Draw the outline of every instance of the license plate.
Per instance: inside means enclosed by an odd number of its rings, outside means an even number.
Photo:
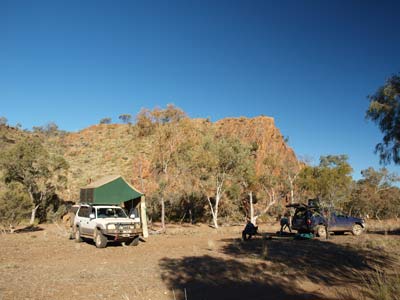
[[[122,237],[129,237],[129,234],[122,234]]]

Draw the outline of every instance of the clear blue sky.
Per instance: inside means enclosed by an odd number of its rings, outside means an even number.
[[[54,121],[64,130],[76,131],[97,123],[102,117],[112,117],[115,122],[122,113],[136,114],[142,107],[151,108],[172,103],[180,107],[192,117],[210,117],[213,121],[226,117],[267,115],[275,118],[276,124],[298,155],[312,157],[317,164],[320,155],[335,154],[348,154],[357,179],[360,170],[371,166],[378,167],[378,156],[373,153],[374,146],[382,137],[375,125],[366,121],[364,117],[368,104],[367,95],[371,94],[392,74],[400,72],[400,25],[399,21],[400,1],[188,1],[99,1],[39,1],[0,0],[0,115],[8,118],[10,125],[19,122],[26,128]],[[398,172],[399,167],[391,165],[390,170]]]

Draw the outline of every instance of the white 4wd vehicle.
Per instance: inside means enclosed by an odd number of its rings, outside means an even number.
[[[130,245],[136,246],[139,242],[140,235],[142,235],[142,230],[139,216],[134,211],[129,218],[120,206],[104,205],[80,205],[75,217],[74,224],[75,242],[81,242],[83,238],[91,238],[95,243],[96,247],[101,248],[107,247],[107,241],[118,241]]]

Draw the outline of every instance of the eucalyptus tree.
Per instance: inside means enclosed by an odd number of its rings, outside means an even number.
[[[364,216],[370,216],[379,219],[382,217],[398,217],[400,213],[400,189],[395,185],[400,179],[397,174],[389,172],[385,167],[377,170],[371,167],[360,172],[363,178],[357,181],[354,185],[351,196],[351,200],[346,207],[349,212],[358,214]]]
[[[10,184],[14,182],[21,184],[26,192],[29,196],[33,207],[31,217],[30,223],[33,224],[38,209],[40,208],[40,221],[46,221],[46,209],[51,203],[57,195],[57,192],[65,188],[67,181],[66,171],[68,170],[68,164],[62,157],[49,154],[38,139],[34,138],[26,138],[5,152],[1,159],[0,163],[3,173],[5,183]]]
[[[375,94],[368,97],[370,101],[366,114],[366,118],[376,123],[383,134],[383,138],[382,142],[378,143],[375,148],[375,152],[379,154],[381,163],[385,164],[392,161],[396,164],[400,164],[400,75],[393,75],[387,80],[383,86],[379,87]]]
[[[131,124],[132,116],[129,114],[122,114],[118,117],[123,123],[131,125],[129,124]]]
[[[112,120],[112,118],[108,117],[104,117],[106,118],[102,118],[99,122],[99,124],[111,124]]]
[[[186,114],[181,110],[172,105],[168,105],[166,109],[162,109],[156,108],[147,115],[154,129],[153,137],[154,139],[154,145],[152,155],[152,169],[156,176],[158,184],[158,192],[160,197],[161,211],[161,220],[163,232],[165,230],[165,196],[169,194],[173,194],[173,190],[172,179],[173,175],[171,171],[176,164],[177,156],[177,150],[183,138],[183,137],[180,133],[180,122],[186,118]]]
[[[284,182],[284,177],[283,168],[281,160],[278,155],[272,153],[267,155],[263,162],[261,172],[258,176],[258,184],[260,188],[263,195],[258,203],[259,208],[260,207],[258,215],[255,217],[258,217],[266,213],[276,204],[277,204],[285,189]]]
[[[348,161],[348,157],[345,155],[329,155],[325,156],[321,156],[319,166],[307,166],[302,169],[298,177],[297,183],[306,197],[313,198],[317,197],[324,205],[335,206],[343,206],[349,199],[351,189],[352,179],[351,175],[352,169]]]
[[[212,216],[213,224],[216,229],[219,227],[218,222],[220,204],[228,186],[239,179],[237,178],[242,176],[243,167],[246,163],[249,154],[247,149],[238,139],[223,137],[208,132],[199,148],[196,152],[193,161],[194,166],[193,171],[196,172],[199,184],[207,200],[210,210]]]

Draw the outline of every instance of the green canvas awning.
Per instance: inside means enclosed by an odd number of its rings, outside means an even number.
[[[128,183],[125,180],[122,176],[118,175],[112,175],[100,179],[86,186],[81,188],[80,193],[80,203],[105,204],[116,204],[118,205],[124,202],[135,199],[139,198],[144,195],[141,193]]]

